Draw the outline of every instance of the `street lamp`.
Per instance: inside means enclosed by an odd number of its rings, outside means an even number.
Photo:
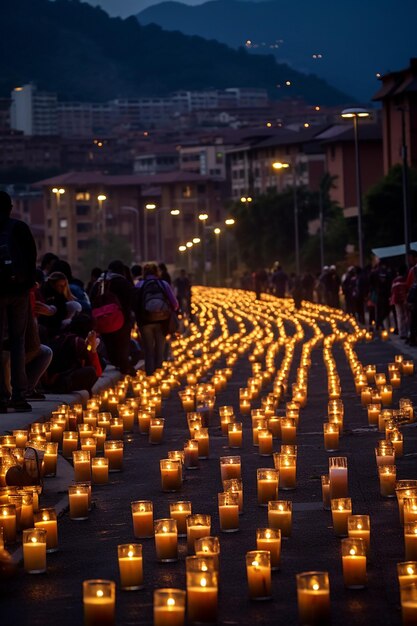
[[[207,213],[201,213],[197,216],[202,225],[202,242],[203,270],[203,285],[205,286],[207,281],[206,278],[206,242],[205,223],[208,219],[208,217],[209,217]]]
[[[56,223],[55,236],[56,252],[59,248],[59,235],[60,223],[59,225],[60,217],[60,211],[61,197],[65,192],[64,188],[53,187],[51,192],[55,195],[56,203]]]
[[[249,203],[253,201],[252,197],[248,196],[243,196],[240,198],[240,202],[243,203]]]
[[[359,259],[359,263],[362,268],[364,267],[363,238],[362,223],[362,197],[361,178],[360,157],[358,135],[358,120],[362,118],[367,118],[370,114],[365,108],[351,108],[342,110],[341,117],[345,119],[353,119],[355,150],[356,178],[356,190],[357,200],[358,222],[358,237]]]
[[[296,274],[299,275],[300,273],[300,260],[299,237],[298,197],[297,192],[296,167],[296,163],[291,164],[287,162],[278,161],[273,163],[272,164],[273,169],[277,171],[282,171],[292,167],[293,179],[293,203],[294,225],[295,258],[296,264]]]
[[[219,227],[215,227],[214,230],[216,245],[216,282],[217,286],[220,286],[220,235],[222,231]]]
[[[229,242],[230,237],[229,228],[235,225],[235,219],[231,218],[227,218],[225,221],[226,229],[226,237],[225,235],[226,241],[226,276],[227,286],[229,286],[230,274],[230,240]]]
[[[145,205],[144,217],[144,240],[143,244],[144,256],[144,261],[147,262],[148,260],[148,236],[147,219],[148,211],[151,211],[156,209],[156,204],[152,203],[149,203]]]

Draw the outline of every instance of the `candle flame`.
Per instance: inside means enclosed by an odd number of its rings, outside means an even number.
[[[134,556],[134,553],[131,549],[128,553],[128,557],[131,558]]]
[[[170,596],[167,600],[167,605],[170,606],[174,606],[175,604],[175,599],[171,597]]]
[[[200,586],[205,587],[207,586],[207,582],[206,578],[201,578],[200,581]]]
[[[411,575],[414,574],[414,567],[409,565],[407,568],[407,574]]]
[[[363,524],[359,523],[358,522],[357,527],[358,530],[362,530],[362,525]]]
[[[179,511],[183,511],[183,506],[181,505],[179,505],[178,509],[179,507]]]
[[[162,530],[164,533],[168,532],[168,529],[165,525],[164,527],[163,525]]]
[[[271,538],[271,534],[268,530],[265,535],[266,538],[269,539]]]
[[[48,521],[49,517],[47,514],[43,514],[42,519],[44,521]]]
[[[259,562],[255,560],[252,562],[252,566],[257,567],[259,566]]]
[[[356,550],[355,548],[351,548],[349,551],[349,553],[351,556],[355,556],[356,554]]]
[[[312,584],[312,588],[314,591],[318,591],[320,589],[320,585],[316,582]]]
[[[98,589],[100,590],[97,590],[96,595],[98,598],[102,598],[104,595],[104,593],[102,589]]]
[[[31,538],[31,542],[33,543],[37,543],[37,538],[33,536]]]

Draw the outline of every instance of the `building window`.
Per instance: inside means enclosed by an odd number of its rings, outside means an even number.
[[[76,205],[76,215],[79,216],[85,216],[89,214],[90,212],[90,206],[88,205]]]
[[[68,226],[68,220],[64,218],[65,219],[60,219],[59,223],[59,227],[63,229],[66,229]]]
[[[186,198],[190,198],[192,196],[191,187],[188,185],[187,185],[182,188],[182,197]]]
[[[92,228],[92,224],[89,222],[82,222],[77,224],[76,229],[77,233],[84,233],[91,232]]]
[[[77,190],[75,194],[75,200],[78,201],[89,201],[91,196],[89,192],[84,190]]]

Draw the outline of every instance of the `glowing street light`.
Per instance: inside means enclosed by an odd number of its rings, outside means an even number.
[[[356,180],[356,189],[358,218],[358,237],[359,259],[359,263],[362,268],[364,267],[363,238],[362,223],[362,194],[361,177],[360,158],[358,134],[358,119],[367,118],[370,116],[370,112],[363,108],[350,108],[342,110],[341,117],[345,119],[353,119],[355,150]]]
[[[295,164],[291,165],[290,163],[286,162],[277,161],[272,163],[272,168],[279,172],[287,169],[292,166],[293,178],[293,203],[294,225],[294,234],[295,252],[296,270],[296,274],[299,275],[300,273],[300,261],[299,238],[299,228],[298,209],[298,205],[296,173],[296,169]]]
[[[244,203],[248,203],[252,202],[252,197],[248,196],[243,196],[240,198],[240,202]]]

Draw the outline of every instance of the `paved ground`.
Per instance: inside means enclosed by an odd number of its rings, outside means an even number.
[[[240,532],[230,535],[220,533],[217,512],[217,493],[221,491],[219,457],[230,452],[218,426],[218,406],[231,404],[238,414],[238,391],[252,374],[248,356],[260,342],[254,335],[252,344],[240,354],[226,389],[218,394],[210,429],[210,459],[201,462],[199,471],[188,471],[180,494],[163,494],[160,489],[159,461],[170,450],[181,448],[187,436],[185,416],[175,390],[162,405],[167,428],[161,446],[152,446],[136,431],[125,435],[125,470],[111,476],[111,484],[93,489],[94,508],[87,522],[73,522],[65,512],[59,520],[60,551],[48,556],[48,572],[44,575],[34,576],[26,575],[20,565],[16,578],[1,584],[2,625],[45,626],[82,624],[82,581],[89,578],[106,578],[118,581],[117,544],[134,541],[130,511],[130,501],[149,498],[154,504],[155,518],[168,516],[170,500],[187,499],[192,501],[193,511],[212,514],[212,534],[220,536],[221,552],[219,624],[297,624],[295,574],[302,571],[327,570],[331,576],[332,624],[394,626],[401,623],[395,563],[404,560],[402,529],[399,523],[396,501],[380,498],[374,454],[375,443],[382,435],[368,428],[366,414],[355,394],[352,375],[340,343],[335,344],[333,352],[342,386],[346,429],[339,454],[349,457],[349,487],[354,513],[371,514],[372,550],[368,566],[369,587],[360,591],[347,591],[343,585],[339,539],[334,536],[330,513],[322,509],[320,475],[327,472],[329,454],[323,448],[322,424],[327,414],[327,379],[321,343],[312,351],[307,406],[302,410],[298,435],[297,489],[293,492],[280,491],[279,498],[293,501],[293,535],[283,542],[281,570],[273,574],[272,601],[260,603],[250,602],[247,597],[245,552],[256,547],[255,528],[267,526],[267,512],[256,505],[256,467],[272,467],[272,459],[260,457],[253,445],[249,418],[244,421],[244,445],[241,451],[244,486],[244,513],[240,521]],[[117,625],[152,624],[152,595],[155,587],[185,587],[186,540],[180,540],[180,558],[176,564],[158,564],[155,558],[154,540],[142,540],[144,555],[145,589],[135,592],[117,591]],[[228,305],[228,295],[222,291],[209,315],[203,307],[200,325],[207,330],[212,321],[226,325],[235,334],[242,319],[248,334],[253,330],[254,319],[244,317],[258,313],[254,328],[270,328],[275,342],[278,336],[277,326],[262,318],[266,306],[271,314],[272,305],[257,305],[250,297],[238,312],[219,312],[222,300]],[[362,364],[375,363],[379,371],[385,371],[395,354],[403,353],[408,357],[417,356],[413,348],[406,351],[403,343],[395,338],[385,343],[378,339],[355,346]],[[417,478],[417,423],[404,427],[405,456],[397,462],[398,478]],[[62,501],[67,484],[73,479],[71,466],[62,460],[57,479],[46,479],[44,501]],[[395,393],[394,406],[400,397],[416,397],[415,377],[404,378],[401,389]],[[289,391],[295,379],[303,342],[298,342],[289,376]],[[5,430],[27,422],[29,416],[9,415],[3,422]],[[285,313],[284,330],[290,337],[294,332],[293,315]],[[224,354],[204,377],[225,365]],[[213,327],[211,346],[214,351],[219,325]],[[331,333],[329,325],[320,320],[320,325],[325,335]],[[312,336],[307,324],[302,320],[307,340]],[[38,405],[37,415],[52,408]],[[275,362],[278,372],[282,357],[281,350]],[[234,351],[238,353],[244,342],[236,342]],[[194,346],[194,356],[202,346]],[[264,387],[263,396],[272,388]],[[279,442],[275,442],[274,449],[279,451]],[[253,407],[261,405],[258,398]]]

